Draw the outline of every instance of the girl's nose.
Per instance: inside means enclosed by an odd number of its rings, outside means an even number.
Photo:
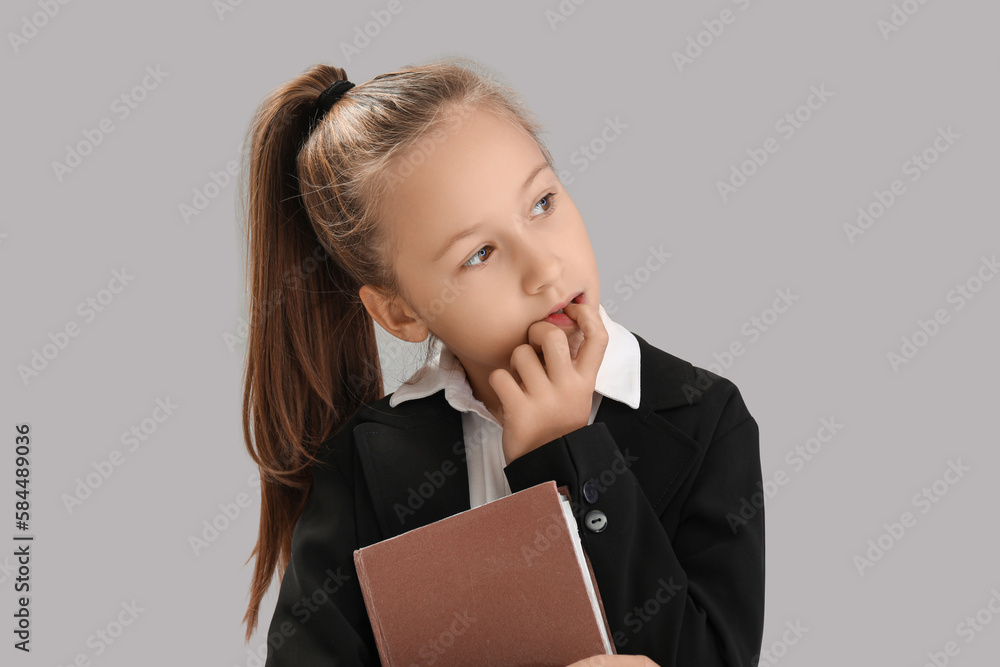
[[[525,291],[532,294],[543,289],[545,285],[557,282],[563,271],[563,261],[547,244],[546,240],[534,235],[529,234],[522,237],[519,255]]]

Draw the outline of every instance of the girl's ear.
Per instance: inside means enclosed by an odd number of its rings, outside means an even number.
[[[427,338],[429,331],[427,327],[405,303],[400,300],[389,300],[379,291],[367,285],[363,285],[359,290],[359,295],[367,311],[378,324],[385,330],[400,339],[409,342],[423,342]]]

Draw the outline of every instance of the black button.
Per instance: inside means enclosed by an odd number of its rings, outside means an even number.
[[[607,518],[603,511],[597,510],[592,510],[585,516],[585,526],[591,531],[596,533],[601,532],[607,527]]]
[[[588,503],[593,504],[597,501],[599,495],[596,483],[592,480],[585,482],[583,489],[583,492],[585,499]]]

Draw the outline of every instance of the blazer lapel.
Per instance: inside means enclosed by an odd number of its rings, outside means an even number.
[[[633,332],[640,346],[640,405],[634,410],[625,404],[603,397],[594,421],[604,422],[657,515],[662,513],[698,459],[702,445],[676,427],[661,413],[672,409],[694,405],[701,401],[694,370],[691,364],[651,345]]]
[[[470,508],[468,471],[465,457],[461,414],[446,402],[443,390],[421,399],[411,400],[390,409],[387,398],[362,407],[361,422],[354,429],[356,448],[383,540]],[[604,422],[625,457],[644,492],[657,514],[661,514],[699,457],[700,443],[679,430],[660,412],[701,402],[692,364],[654,347],[636,334],[640,349],[641,371],[640,407],[636,410],[604,396],[594,420]]]
[[[444,391],[439,391],[430,396],[406,402],[389,409],[387,400],[363,407],[362,422],[354,428],[356,448],[382,534],[386,539],[470,508],[468,472],[464,454],[464,439],[461,414],[450,406],[444,398]]]

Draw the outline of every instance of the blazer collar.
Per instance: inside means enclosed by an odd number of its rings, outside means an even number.
[[[383,540],[470,508],[468,472],[464,457],[464,438],[461,414],[447,403],[442,389],[430,395],[389,406],[390,395],[361,407],[358,416],[360,422],[353,430],[356,450]],[[660,412],[700,403],[693,365],[653,346],[633,333],[639,344],[641,360],[641,396],[637,410],[605,396],[594,419],[604,423],[628,461],[639,463],[631,468],[645,494],[659,516],[695,462],[702,445],[678,429]]]

